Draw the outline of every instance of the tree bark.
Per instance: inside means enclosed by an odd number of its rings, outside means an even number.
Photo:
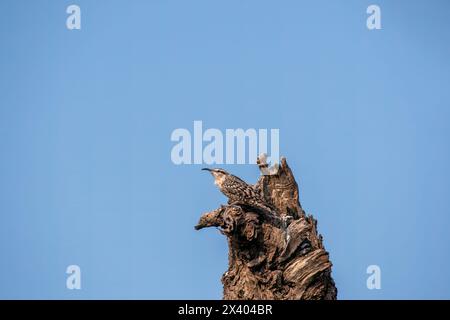
[[[229,250],[229,262],[228,269],[222,277],[224,299],[271,299],[275,300],[298,299],[318,299],[333,300],[337,298],[337,289],[331,275],[331,264],[328,253],[323,246],[322,237],[317,231],[317,222],[312,215],[306,215],[300,204],[298,186],[291,170],[283,157],[280,167],[269,168],[264,159],[258,159],[258,165],[263,174],[254,187],[262,196],[265,201],[276,208],[277,216],[268,216],[251,208],[233,205],[223,205],[217,209],[202,215],[196,229],[201,229],[207,227],[219,227],[221,232],[227,238]]]

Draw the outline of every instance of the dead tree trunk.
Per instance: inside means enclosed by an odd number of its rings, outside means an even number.
[[[224,299],[333,299],[337,298],[337,290],[331,275],[331,269],[332,265],[322,243],[322,237],[317,231],[317,222],[311,215],[307,216],[301,206],[299,200],[298,186],[293,175],[283,157],[280,167],[271,174],[266,174],[275,168],[269,168],[264,159],[258,160],[259,169],[264,173],[254,187],[263,197],[270,204],[276,208],[279,217],[270,217],[251,209],[233,205],[225,205],[215,210],[202,215],[196,229],[214,226],[219,227],[221,231],[227,238],[229,249],[229,263],[228,270],[222,277]]]

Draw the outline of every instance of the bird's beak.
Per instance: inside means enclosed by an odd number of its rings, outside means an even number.
[[[196,230],[199,230],[205,227],[201,225],[197,225],[193,228]]]
[[[211,172],[212,170],[208,168],[203,168],[200,170],[203,170]]]

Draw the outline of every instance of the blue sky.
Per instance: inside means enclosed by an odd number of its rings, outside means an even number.
[[[303,208],[319,220],[318,226],[333,263],[333,274],[340,299],[387,299],[450,298],[450,275],[446,272],[450,259],[449,138],[450,134],[450,26],[448,1],[208,1],[204,0],[180,1],[11,1],[0,2],[0,246],[0,298],[58,298],[217,299],[222,297],[221,274],[227,270],[227,249],[224,237],[216,230],[193,231],[199,216],[226,201],[199,165],[175,166],[170,159],[172,130],[179,128],[192,129],[194,119],[203,121],[204,128],[280,128],[280,153],[286,157],[298,180]],[[77,263],[82,269],[82,290],[66,290],[66,266]],[[74,3],[82,8],[82,29],[70,31],[65,27],[67,6]],[[381,7],[382,30],[368,31],[366,8],[374,2]],[[381,267],[382,290],[366,289],[366,268],[373,263]],[[228,165],[224,167],[253,183],[257,178],[257,169],[250,165]]]

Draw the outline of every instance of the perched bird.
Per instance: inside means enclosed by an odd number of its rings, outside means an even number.
[[[274,209],[257,193],[253,187],[241,179],[219,168],[212,169],[204,168],[202,170],[209,171],[213,176],[215,180],[214,182],[222,193],[229,198],[228,204],[249,206],[263,211],[272,215],[275,215]]]

